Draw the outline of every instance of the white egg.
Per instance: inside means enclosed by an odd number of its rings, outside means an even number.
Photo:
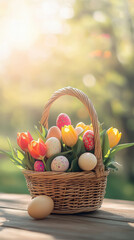
[[[54,207],[54,203],[51,197],[45,195],[42,195],[35,197],[30,203],[28,207],[28,214],[33,218],[38,219],[42,219],[46,217],[52,212]]]
[[[46,157],[49,158],[55,154],[56,154],[61,152],[61,144],[59,140],[55,137],[51,137],[45,142],[47,143],[45,143],[47,148]]]
[[[51,170],[54,171],[58,171],[63,172],[67,170],[69,166],[69,162],[67,158],[64,156],[56,156],[58,157],[54,158],[51,164]]]
[[[78,135],[82,133],[84,131],[82,127],[76,127],[75,129]]]
[[[95,155],[89,152],[85,152],[87,153],[84,153],[80,156],[78,160],[78,164],[81,169],[86,171],[93,170],[95,167],[97,163],[97,159]]]

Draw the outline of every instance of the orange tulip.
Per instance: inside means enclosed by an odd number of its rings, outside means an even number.
[[[23,151],[27,152],[28,150],[28,145],[33,139],[30,133],[28,131],[27,133],[25,132],[19,133],[18,131],[17,136],[17,143]]]
[[[72,125],[67,125],[69,126],[64,125],[66,126],[62,127],[61,131],[62,135],[62,139],[65,145],[70,146],[68,147],[73,147],[76,143],[78,139],[78,135],[76,130],[74,129]]]
[[[28,148],[29,152],[33,158],[40,160],[44,159],[45,155],[46,155],[47,149],[46,145],[43,141],[43,140],[39,138],[38,141],[33,140],[29,143]]]
[[[118,144],[121,138],[122,133],[121,132],[119,133],[118,129],[112,127],[107,130],[107,131],[109,142],[110,148],[112,148]]]

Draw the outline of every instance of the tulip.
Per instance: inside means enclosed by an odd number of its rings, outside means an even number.
[[[86,126],[83,122],[79,122],[76,126],[77,127],[75,128],[80,127],[84,130]]]
[[[28,131],[27,133],[25,132],[19,133],[18,131],[17,136],[17,143],[23,151],[27,152],[28,150],[28,145],[33,139],[30,133]]]
[[[73,147],[76,143],[78,139],[78,135],[76,131],[73,127],[72,125],[67,125],[69,126],[64,125],[66,126],[62,127],[61,131],[62,135],[62,139],[65,145],[70,146],[68,147]]]
[[[88,130],[94,131],[93,130],[93,128],[91,124],[90,125],[86,125],[84,129],[84,133]]]
[[[45,155],[46,155],[47,149],[46,145],[43,141],[43,140],[39,138],[38,141],[33,140],[29,143],[28,148],[29,152],[33,158],[40,160],[44,159]]]
[[[112,148],[118,144],[121,138],[122,133],[121,132],[119,133],[118,129],[112,127],[107,130],[107,131],[109,142],[110,148]]]

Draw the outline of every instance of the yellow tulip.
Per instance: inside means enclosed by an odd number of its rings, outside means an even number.
[[[118,144],[121,138],[122,133],[121,132],[119,133],[118,129],[112,127],[107,130],[107,131],[109,142],[110,148],[112,148]]]
[[[69,126],[64,125],[66,126],[62,127],[61,131],[62,135],[62,139],[64,144],[70,147],[73,147],[76,143],[78,139],[78,135],[76,131],[73,127],[72,125],[67,125]]]
[[[77,127],[75,128],[80,127],[84,130],[86,126],[83,122],[79,122],[76,126]]]
[[[84,133],[88,130],[92,130],[93,132],[93,128],[91,124],[90,125],[86,125],[84,129]]]

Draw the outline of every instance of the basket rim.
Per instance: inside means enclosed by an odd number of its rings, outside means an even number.
[[[93,178],[97,178],[95,179],[101,178],[105,176],[108,176],[110,171],[111,170],[106,170],[101,173],[102,174],[98,176],[95,171],[89,171],[73,172],[57,172],[51,171],[39,172],[31,170],[23,169],[22,172],[24,175],[31,176],[37,176],[49,178],[72,178],[72,179],[76,177],[76,178],[79,177],[84,177],[84,178],[88,177]]]

